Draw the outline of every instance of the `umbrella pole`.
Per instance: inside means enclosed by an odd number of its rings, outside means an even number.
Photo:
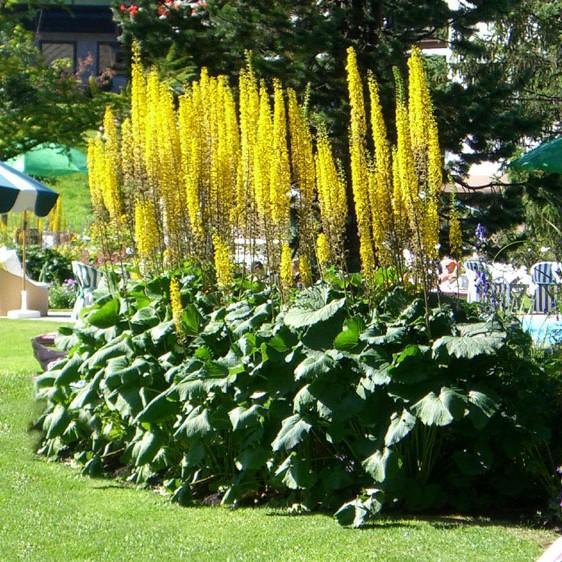
[[[27,308],[27,302],[24,303],[23,300],[28,300],[24,297],[26,289],[26,263],[27,241],[27,211],[23,211],[23,233],[22,256],[22,265],[23,273],[22,280],[22,308]]]

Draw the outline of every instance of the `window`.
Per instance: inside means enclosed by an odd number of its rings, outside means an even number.
[[[118,73],[124,71],[125,63],[124,51],[118,44],[112,43],[98,43],[98,74],[100,74],[106,69],[110,68]]]
[[[51,64],[58,60],[64,59],[68,61],[68,62],[73,72],[75,68],[75,44],[70,42],[41,42],[41,50],[47,64]]]

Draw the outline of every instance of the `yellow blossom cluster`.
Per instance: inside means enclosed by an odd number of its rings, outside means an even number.
[[[182,317],[184,312],[181,297],[181,291],[180,284],[177,278],[172,278],[170,282],[170,299],[172,311],[172,317],[177,333],[181,335],[182,329]]]
[[[296,93],[275,79],[271,85],[257,79],[249,56],[235,89],[224,76],[210,76],[206,69],[177,96],[155,69],[143,69],[137,45],[133,49],[130,109],[118,119],[111,108],[106,109],[102,133],[90,140],[88,151],[91,196],[99,230],[116,223],[123,231],[123,244],[134,248],[145,272],[162,265],[174,268],[186,259],[215,264],[217,284],[224,287],[233,284],[235,256],[242,270],[259,261],[264,265],[265,275],[285,289],[294,284],[293,254],[298,265],[300,283],[308,285],[329,266],[345,267],[345,234],[349,212],[344,167],[336,158],[325,126],[311,127],[307,97],[300,103]],[[362,268],[368,280],[378,264],[401,266],[402,249],[434,259],[437,236],[437,200],[441,187],[441,161],[435,121],[419,53],[415,48],[409,62],[409,98],[401,91],[397,97],[396,122],[396,147],[389,142],[375,78],[369,74],[365,89],[354,50],[349,49],[347,63],[350,109],[349,142],[349,165]],[[366,110],[365,90],[371,103]]]
[[[54,208],[49,215],[49,228],[52,233],[60,233],[63,229],[63,215],[62,198],[59,194],[56,204]]]
[[[403,272],[403,252],[408,249],[416,258],[417,277],[425,278],[433,260],[438,257],[438,213],[439,197],[442,187],[441,162],[437,128],[420,51],[415,46],[408,61],[408,97],[401,77],[396,70],[396,145],[392,148],[389,142],[381,105],[378,85],[373,75],[369,74],[367,82],[370,106],[370,140],[368,132],[363,86],[358,68],[356,54],[352,48],[348,49],[347,69],[351,119],[349,128],[351,176],[360,243],[360,254],[363,272],[368,279],[376,263],[394,266],[399,272]]]
[[[227,287],[233,282],[233,264],[228,242],[217,235],[213,236],[215,271],[217,281],[217,285],[222,288]]]

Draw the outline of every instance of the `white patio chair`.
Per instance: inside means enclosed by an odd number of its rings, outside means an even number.
[[[531,278],[534,288],[532,295],[532,312],[546,314],[557,311],[557,301],[561,287],[560,271],[562,270],[562,265],[556,262],[544,261],[533,264],[530,270],[531,274]]]

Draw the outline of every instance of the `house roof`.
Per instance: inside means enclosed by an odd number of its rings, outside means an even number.
[[[115,34],[117,29],[113,19],[109,4],[106,0],[100,0],[95,4],[96,0],[66,0],[64,6],[43,8],[39,16],[35,17],[34,28],[35,32],[60,32],[83,33],[104,33]]]

